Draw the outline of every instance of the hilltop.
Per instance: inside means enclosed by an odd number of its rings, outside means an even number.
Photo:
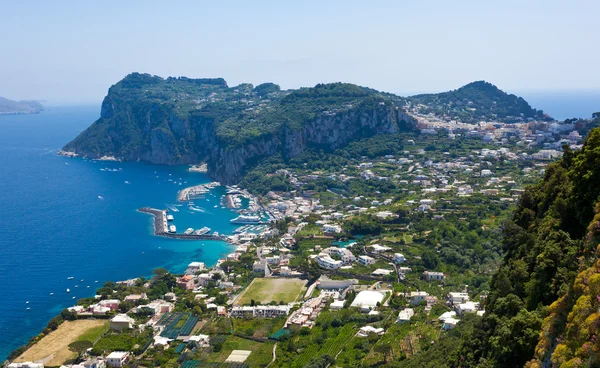
[[[395,133],[402,129],[409,129],[413,121],[400,107],[401,100],[364,87],[344,83],[320,84],[312,88],[284,91],[271,82],[254,87],[248,83],[230,88],[223,79],[162,78],[145,74],[133,73],[111,87],[102,105],[101,117],[84,132],[64,147],[64,151],[91,158],[110,156],[124,160],[139,160],[162,164],[186,164],[207,161],[210,174],[226,184],[237,181],[245,170],[264,157],[281,154],[287,159],[297,156],[309,147],[318,147],[327,150],[334,150],[356,140],[377,135]]]
[[[43,106],[39,102],[35,101],[15,101],[0,97],[0,115],[5,114],[25,114],[38,113],[43,110]]]
[[[477,81],[468,84],[456,90],[435,94],[424,94],[412,96],[407,99],[411,104],[419,106],[419,112],[424,114],[431,113],[438,116],[443,116],[466,123],[476,123],[480,121],[517,122],[527,121],[528,119],[541,120],[553,120],[541,110],[537,110],[531,107],[524,99],[513,94],[509,94],[501,90],[494,85],[484,81]]]
[[[474,123],[484,120],[503,122],[521,122],[533,119],[550,120],[542,111],[533,109],[522,98],[507,94],[487,82],[474,82],[457,90],[433,95],[422,95],[406,98],[349,83],[319,84],[313,87],[294,90],[283,90],[275,83],[264,83],[255,87],[247,82],[231,88],[223,78],[197,79],[182,77],[165,79],[147,74],[133,73],[111,87],[102,104],[101,117],[85,131],[64,147],[62,153],[96,159],[106,157],[128,161],[143,161],[161,164],[195,164],[206,161],[209,174],[214,178],[225,183],[237,183],[254,167],[265,158],[280,156],[286,162],[311,149],[318,149],[331,152],[363,139],[413,130],[418,125],[412,109],[417,106],[420,113],[430,113],[444,121],[450,116],[466,123]]]

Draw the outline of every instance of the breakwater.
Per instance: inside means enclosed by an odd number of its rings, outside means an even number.
[[[168,232],[168,228],[166,215],[167,211],[165,210],[161,210],[148,207],[144,207],[137,210],[140,212],[149,214],[154,217],[154,235],[177,239],[188,240],[213,240],[228,241],[230,237],[225,235],[219,234],[220,235],[210,234],[184,234],[172,233]]]

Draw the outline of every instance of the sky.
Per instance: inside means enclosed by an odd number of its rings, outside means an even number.
[[[160,76],[223,77],[229,84],[275,82],[285,89],[336,81],[350,82],[401,95],[451,90],[475,80],[486,80],[506,91],[579,91],[600,90],[599,39],[597,16],[600,12],[600,1],[509,0],[487,1],[410,0],[386,1],[280,1],[53,1],[1,0],[0,8],[0,95],[12,99],[41,99],[58,104],[99,103],[112,85],[131,72],[142,72]]]

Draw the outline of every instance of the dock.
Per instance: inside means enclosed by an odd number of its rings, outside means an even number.
[[[229,236],[223,235],[204,234],[200,235],[196,234],[168,233],[168,226],[166,216],[167,210],[161,210],[148,207],[144,207],[139,209],[138,208],[138,212],[149,214],[154,217],[154,235],[177,239],[188,240],[213,240],[228,241]]]

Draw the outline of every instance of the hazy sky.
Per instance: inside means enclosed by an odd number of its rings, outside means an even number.
[[[529,90],[581,90],[600,89],[599,47],[600,35],[597,18],[600,13],[600,1],[507,0],[441,1],[348,1],[277,1],[24,1],[0,0],[0,96],[16,99],[32,98],[57,103],[75,103],[100,102],[110,86],[133,70],[163,76],[224,77],[230,86],[245,82],[256,84],[271,80],[286,89],[313,85],[320,82],[346,81],[400,94],[450,90],[474,80],[487,80],[510,92]]]

